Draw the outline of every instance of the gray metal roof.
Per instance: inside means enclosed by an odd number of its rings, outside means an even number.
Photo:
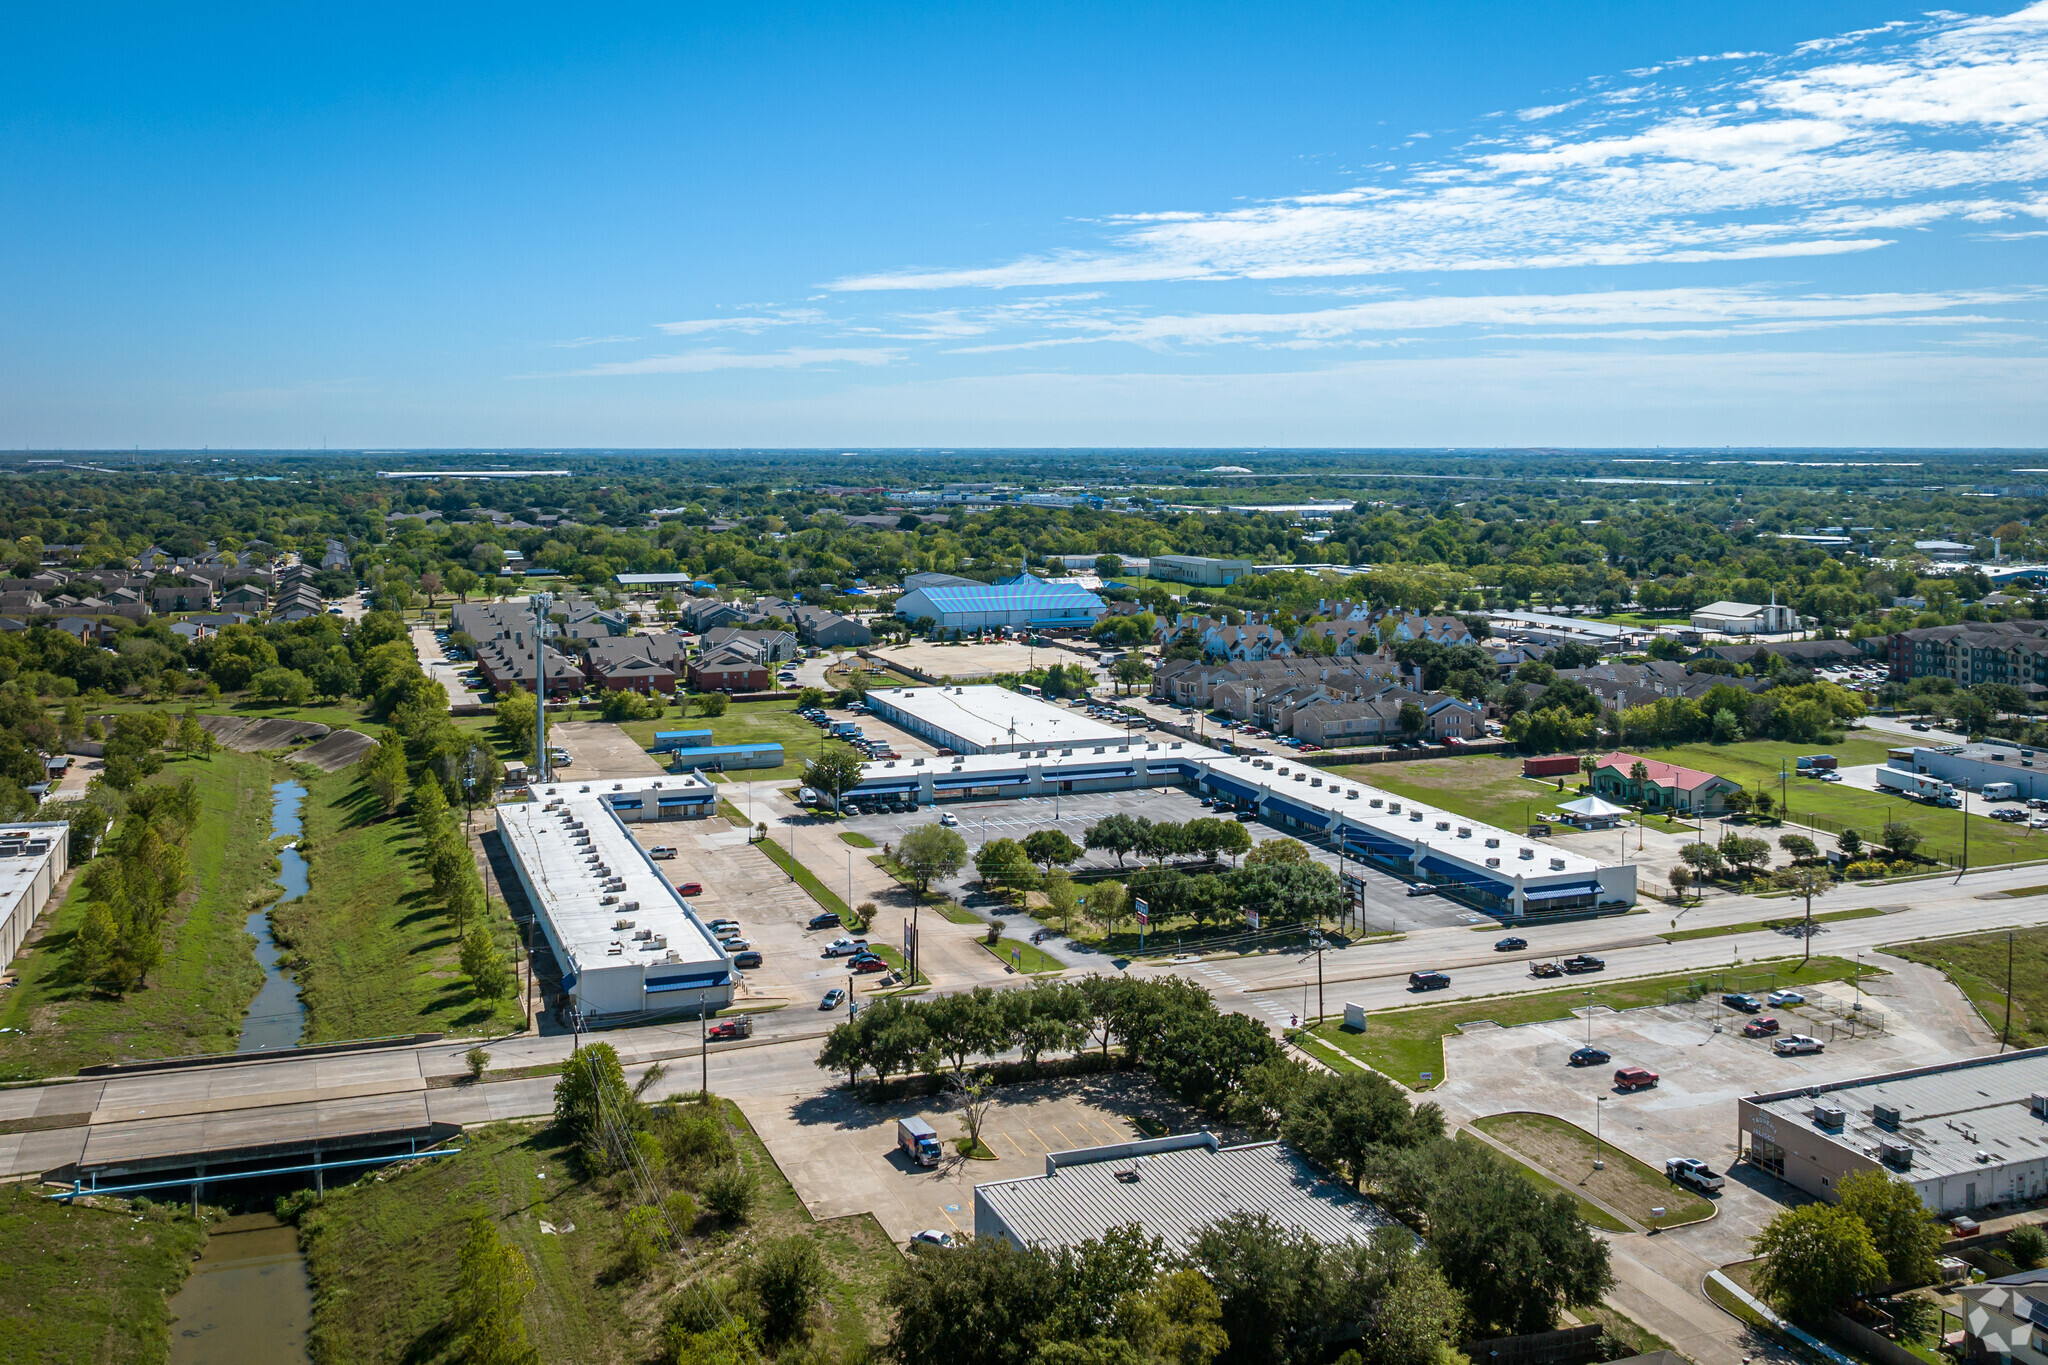
[[[1028,1244],[1067,1245],[1102,1236],[1112,1227],[1134,1223],[1174,1247],[1189,1245],[1198,1229],[1231,1212],[1263,1212],[1277,1222],[1328,1243],[1364,1242],[1379,1228],[1400,1226],[1372,1201],[1320,1177],[1306,1160],[1276,1141],[1233,1147],[1212,1147],[1213,1137],[1202,1134],[1169,1141],[1200,1144],[1133,1154],[1134,1150],[1164,1145],[1144,1142],[1049,1156],[1050,1174],[976,1186],[976,1200],[997,1214],[1015,1237]],[[1136,1170],[1136,1181],[1118,1180],[1118,1173]]]
[[[1750,1102],[1779,1120],[1807,1127],[1845,1148],[1875,1159],[1880,1141],[1907,1142],[1914,1150],[1905,1176],[1916,1181],[1962,1174],[2008,1163],[2048,1158],[2048,1121],[2031,1113],[2030,1095],[2048,1092],[2048,1047],[1820,1086],[1750,1097]],[[1815,1104],[1835,1105],[1844,1109],[1844,1125],[1839,1135],[1812,1123]],[[1875,1104],[1895,1105],[1901,1117],[1896,1130],[1876,1125],[1872,1113]],[[1989,1154],[1989,1162],[1977,1161],[1979,1151]]]

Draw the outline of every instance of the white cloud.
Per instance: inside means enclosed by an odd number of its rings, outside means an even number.
[[[722,332],[756,334],[769,328],[816,323],[824,320],[826,314],[814,309],[790,309],[762,315],[748,315],[658,323],[654,324],[656,330],[666,335],[683,336]]]
[[[783,351],[751,354],[737,353],[721,349],[703,350],[602,364],[560,375],[532,377],[600,377],[663,374],[685,374],[729,370],[791,370],[833,365],[886,366],[901,357],[898,351],[881,348],[791,348]]]
[[[835,291],[1090,285],[1241,278],[1272,280],[1414,272],[1696,262],[1839,254],[1877,249],[1897,239],[1878,234],[1928,228],[1952,218],[2021,212],[2048,177],[2048,0],[2007,16],[1988,17],[1940,13],[1809,43],[1785,58],[1735,52],[1667,61],[1664,80],[1606,91],[1593,81],[1584,95],[1518,112],[1544,128],[1493,126],[1458,152],[1343,187],[1229,208],[1145,210],[1105,218],[1106,239],[1100,247],[1037,253],[994,265],[877,271],[836,281]],[[1583,106],[1576,124],[1545,122]]]

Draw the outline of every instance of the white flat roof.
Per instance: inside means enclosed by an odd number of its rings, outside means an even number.
[[[869,695],[940,730],[979,745],[1090,745],[1125,742],[1126,731],[1089,718],[1084,712],[1026,696],[1001,686],[984,684],[943,687],[883,689]]]
[[[26,842],[45,841],[49,845],[39,852],[0,857],[0,925],[6,925],[17,912],[23,898],[55,850],[57,839],[68,839],[69,825],[65,822],[23,822],[0,826],[0,839],[10,843],[25,836]]]
[[[573,960],[578,973],[610,967],[683,963],[729,969],[731,962],[675,891],[672,883],[602,801],[614,784],[598,781],[589,792],[570,792],[568,783],[553,784],[558,794],[496,808],[506,835],[543,903],[537,907],[552,927],[554,940]],[[655,949],[633,935],[643,929],[667,940],[666,949]],[[686,877],[680,861],[666,865],[680,880]],[[613,927],[620,918],[636,921],[633,930]],[[579,832],[591,836],[587,846],[575,840]],[[608,891],[607,884],[623,880],[623,887]],[[683,785],[671,776],[663,787]]]

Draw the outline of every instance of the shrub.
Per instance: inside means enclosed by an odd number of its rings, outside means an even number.
[[[1844,869],[1844,875],[1851,879],[1865,879],[1881,877],[1888,875],[1889,869],[1885,863],[1876,860],[1862,859],[1848,864]]]
[[[716,1167],[703,1180],[701,1190],[706,1206],[724,1222],[737,1224],[747,1219],[757,1198],[758,1186],[754,1176],[734,1162]]]
[[[662,1216],[658,1210],[640,1206],[628,1212],[624,1220],[619,1249],[619,1262],[622,1273],[635,1277],[645,1275],[658,1263],[661,1253],[659,1230]]]
[[[480,1081],[488,1067],[491,1055],[484,1047],[476,1046],[468,1050],[463,1056],[472,1082]]]
[[[2048,1262],[2048,1232],[2036,1225],[2028,1225],[2011,1229],[2005,1240],[2005,1256],[2018,1270],[2034,1270]]]
[[[696,1201],[688,1191],[679,1190],[670,1194],[664,1202],[663,1210],[671,1226],[679,1233],[686,1233],[695,1227],[699,1214]]]
[[[825,1289],[825,1272],[817,1248],[809,1236],[794,1234],[764,1242],[741,1270],[740,1285],[755,1300],[763,1335],[772,1344],[808,1335],[808,1320]]]

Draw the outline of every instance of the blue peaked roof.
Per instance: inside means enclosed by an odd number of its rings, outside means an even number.
[[[951,612],[1000,611],[1053,609],[1102,608],[1103,604],[1096,594],[1071,585],[1051,584],[1028,578],[1023,581],[992,585],[944,585],[916,589],[905,597],[922,596],[934,609]]]

